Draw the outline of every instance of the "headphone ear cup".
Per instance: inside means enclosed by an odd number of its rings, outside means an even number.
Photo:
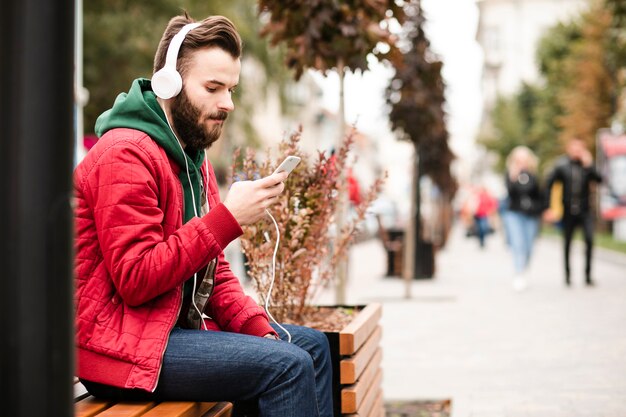
[[[164,67],[153,75],[151,82],[153,90],[158,97],[162,99],[169,99],[179,94],[182,88],[182,79],[179,73],[175,69],[168,67]]]

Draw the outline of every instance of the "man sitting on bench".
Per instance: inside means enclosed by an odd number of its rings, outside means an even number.
[[[285,326],[292,334],[292,343],[281,341],[284,332],[270,324],[266,314],[242,289],[222,253],[228,244],[242,234],[241,226],[259,221],[284,187],[285,173],[277,173],[258,180],[234,183],[222,204],[213,170],[204,151],[220,137],[223,124],[234,107],[231,96],[240,79],[241,39],[231,21],[221,16],[211,16],[196,24],[187,14],[170,19],[157,49],[152,80],[136,79],[128,92],[119,95],[112,108],[101,115],[95,125],[99,140],[75,170],[76,222],[76,318],[78,377],[93,396],[115,400],[196,401],[228,401],[254,403],[260,414],[285,417],[332,416],[331,365],[327,339],[323,333],[305,327]]]

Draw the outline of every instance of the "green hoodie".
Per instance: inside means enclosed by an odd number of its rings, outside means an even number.
[[[181,168],[179,176],[184,192],[184,213],[183,224],[194,217],[193,202],[189,180],[185,168],[185,157],[189,168],[189,175],[194,192],[197,212],[200,213],[201,196],[201,173],[200,169],[204,160],[204,152],[197,151],[190,154],[183,152],[167,122],[165,114],[157,101],[156,95],[152,90],[150,80],[141,78],[134,80],[128,93],[122,93],[118,95],[112,108],[104,112],[96,121],[95,132],[99,138],[110,130],[116,128],[128,128],[138,130],[147,134],[158,144],[163,147],[166,152]]]

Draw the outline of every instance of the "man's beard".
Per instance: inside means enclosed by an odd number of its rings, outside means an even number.
[[[214,142],[218,140],[221,134],[222,128],[222,124],[216,124],[208,125],[204,123],[212,119],[225,121],[229,113],[222,111],[218,111],[207,116],[203,116],[200,111],[189,99],[183,90],[173,101],[171,108],[173,123],[173,127],[189,151],[197,151],[209,148]]]

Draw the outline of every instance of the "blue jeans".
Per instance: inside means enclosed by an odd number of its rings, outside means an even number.
[[[241,408],[239,401],[248,409],[251,403],[259,416],[302,417],[329,417],[333,416],[332,391],[332,366],[327,338],[323,333],[306,327],[285,325],[292,335],[292,343],[234,333],[179,329],[174,329],[170,335],[157,388],[154,393],[136,389],[122,389],[86,381],[81,381],[93,396],[114,400],[199,401],[229,401],[235,403],[235,409]],[[285,332],[277,329],[282,338]]]
[[[538,233],[539,227],[539,218],[537,217],[514,211],[507,211],[504,216],[504,222],[508,238],[513,256],[515,272],[519,274],[525,271],[528,266],[530,260],[535,239]]]
[[[489,218],[483,217],[475,216],[474,218],[478,237],[479,241],[480,247],[485,247],[485,239],[490,230]]]

